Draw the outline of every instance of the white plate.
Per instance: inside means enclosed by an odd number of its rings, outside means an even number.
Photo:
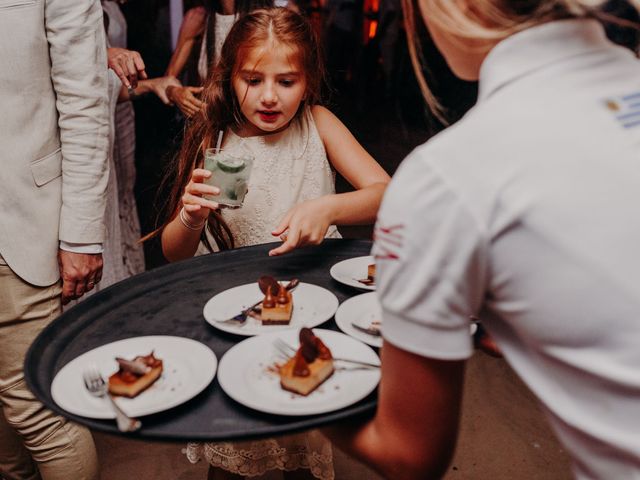
[[[273,368],[276,363],[282,363],[282,359],[273,345],[275,338],[281,338],[294,347],[298,347],[298,329],[261,335],[242,341],[227,351],[221,360],[218,375],[218,380],[222,388],[231,398],[248,407],[266,413],[291,416],[310,415],[331,412],[351,405],[364,398],[376,388],[380,378],[380,369],[340,369],[343,364],[336,360],[336,370],[332,376],[306,397],[283,390],[280,385],[279,377]],[[343,357],[375,363],[379,363],[379,358],[370,347],[340,332],[318,329],[314,329],[314,333],[327,345],[335,357]]]
[[[361,341],[367,344],[378,348],[382,347],[383,340],[381,336],[374,336],[358,330],[352,326],[353,322],[363,328],[369,328],[374,320],[382,323],[382,312],[375,292],[369,292],[352,297],[341,304],[335,314],[335,320],[338,326],[344,333]]]
[[[228,289],[212,297],[204,306],[203,314],[206,321],[219,330],[239,335],[250,336],[277,331],[292,329],[298,330],[302,327],[315,327],[330,319],[335,313],[339,303],[335,295],[327,289],[309,283],[300,283],[293,293],[293,311],[291,320],[288,325],[269,325],[263,326],[261,321],[251,317],[243,324],[220,322],[232,317],[259,300],[264,297],[256,282]]]
[[[155,356],[163,361],[163,372],[160,378],[146,390],[134,398],[116,397],[117,404],[130,416],[137,417],[163,411],[183,403],[195,396],[208,386],[215,376],[217,365],[217,358],[208,346],[191,339],[172,336],[141,336],[122,340],[107,344],[84,353],[67,364],[59,371],[52,382],[51,393],[54,401],[63,409],[73,414],[98,419],[116,418],[106,398],[98,398],[91,396],[85,387],[82,378],[83,370],[94,364],[105,379],[119,369],[115,357],[132,358],[136,356],[149,354],[153,350]]]
[[[333,265],[330,270],[330,275],[337,281],[356,288],[366,290],[376,290],[376,285],[366,285],[358,281],[358,280],[367,278],[368,265],[375,264],[374,256],[364,256],[362,257],[356,257],[339,262]]]

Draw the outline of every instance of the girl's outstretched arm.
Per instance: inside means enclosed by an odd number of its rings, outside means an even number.
[[[312,112],[317,128],[326,150],[328,158],[332,165],[356,190],[351,192],[329,195],[301,203],[290,210],[272,233],[276,237],[286,233],[286,239],[282,245],[270,251],[270,255],[280,255],[301,246],[321,243],[330,225],[365,224],[374,222],[385,189],[390,179],[389,175],[384,170],[365,150],[341,121],[326,108],[319,106],[314,106]]]
[[[217,203],[203,198],[204,194],[219,195],[219,188],[202,183],[212,174],[207,170],[197,168],[193,171],[191,179],[185,188],[185,192],[181,199],[182,207],[176,213],[174,217],[164,228],[161,234],[162,251],[166,259],[171,262],[191,258],[197,250],[201,233],[204,228],[211,209],[215,209],[219,207]]]

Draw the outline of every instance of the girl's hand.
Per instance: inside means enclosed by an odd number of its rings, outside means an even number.
[[[203,87],[186,87],[168,86],[167,93],[168,99],[174,103],[186,117],[190,118],[201,110],[206,105],[195,96],[203,91]]]
[[[308,245],[317,245],[322,242],[327,231],[332,222],[332,218],[328,204],[328,196],[306,201],[293,207],[285,216],[276,229],[271,232],[273,236],[279,236],[284,242],[282,245],[270,251],[268,256],[275,256],[290,252],[296,248]]]
[[[187,219],[191,223],[198,225],[208,218],[211,209],[219,209],[218,203],[203,198],[203,195],[219,195],[220,191],[219,188],[208,185],[202,182],[211,177],[212,173],[208,170],[197,168],[193,172],[190,180],[186,187],[182,199],[182,203]]]
[[[172,103],[167,94],[167,90],[171,87],[182,87],[181,83],[176,77],[170,76],[165,76],[149,80],[150,86],[151,91],[153,91],[165,105],[171,105]]]

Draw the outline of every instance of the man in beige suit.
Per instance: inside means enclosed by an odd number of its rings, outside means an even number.
[[[95,447],[88,431],[48,411],[35,399],[24,383],[22,368],[26,351],[36,335],[60,312],[61,304],[81,296],[99,281],[102,268],[101,246],[103,238],[104,193],[108,177],[107,150],[108,122],[105,43],[101,8],[98,0],[0,0],[0,406],[0,476],[9,479],[81,480],[98,478]]]

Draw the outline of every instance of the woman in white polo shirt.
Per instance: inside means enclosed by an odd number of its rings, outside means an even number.
[[[375,419],[355,432],[342,432],[334,438],[390,478],[419,479],[438,477],[446,471],[457,437],[464,362],[473,353],[469,335],[469,316],[479,316],[504,353],[505,358],[540,399],[557,434],[572,457],[575,476],[580,479],[640,479],[640,133],[640,64],[632,53],[607,41],[602,26],[594,20],[600,0],[417,0],[423,21],[455,74],[467,80],[479,79],[479,103],[459,122],[414,151],[401,166],[388,189],[378,218],[374,251],[377,261],[385,340],[379,405]],[[410,0],[404,0],[408,26],[415,17]],[[438,109],[422,82],[431,106]]]

